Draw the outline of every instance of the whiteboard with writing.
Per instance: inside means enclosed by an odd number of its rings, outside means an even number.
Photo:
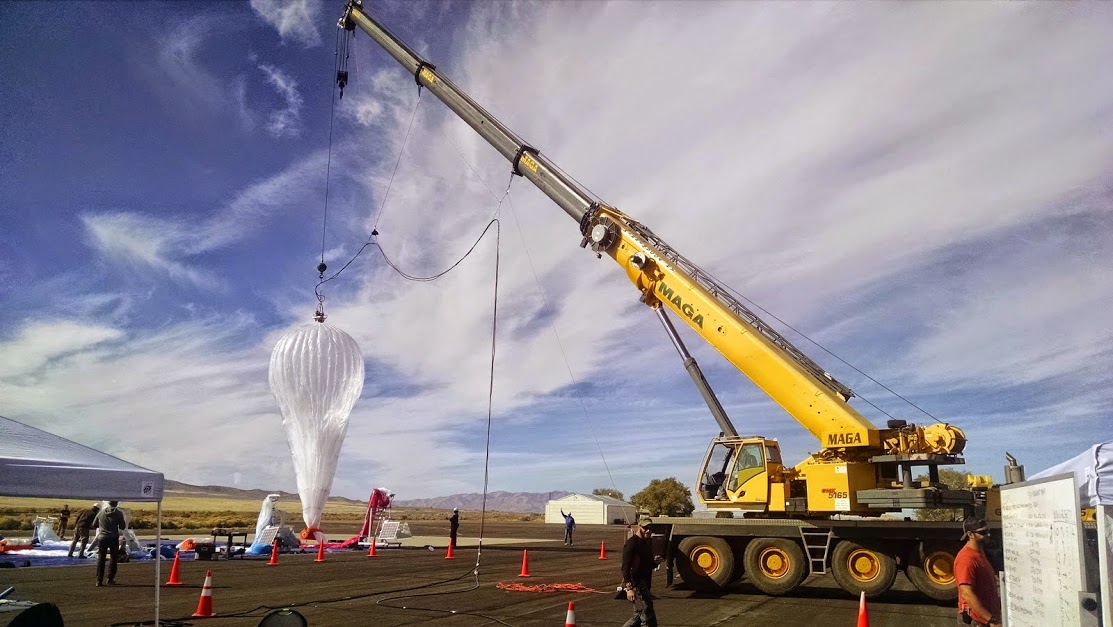
[[[1080,625],[1080,592],[1085,591],[1082,530],[1078,497],[1073,474],[1066,474],[1033,481],[1003,486],[1001,491],[1004,562],[1006,576],[1005,603],[1008,627],[1045,627],[1049,625]]]

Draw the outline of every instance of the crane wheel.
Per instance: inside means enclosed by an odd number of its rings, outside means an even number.
[[[954,558],[957,551],[942,544],[934,543],[921,543],[907,561],[906,575],[910,581],[920,592],[937,601],[954,602],[958,596],[953,570]]]
[[[800,545],[794,541],[784,538],[755,538],[748,543],[744,555],[745,571],[751,583],[764,593],[775,596],[787,594],[796,589],[808,574],[807,559]]]
[[[865,546],[854,541],[843,540],[836,545],[832,553],[831,562],[831,571],[836,581],[843,590],[857,597],[863,592],[871,599],[891,589],[897,574],[896,560],[890,553],[878,546]]]
[[[734,553],[729,543],[724,539],[716,537],[692,536],[681,540],[678,546],[678,555],[676,559],[676,567],[682,579],[694,590],[715,593],[722,592],[733,579],[736,570]]]

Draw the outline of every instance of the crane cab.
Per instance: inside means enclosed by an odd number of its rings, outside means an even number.
[[[783,466],[778,442],[758,436],[746,437],[722,437],[714,439],[709,448],[700,474],[698,493],[699,500],[709,509],[754,511],[783,510],[784,502]]]

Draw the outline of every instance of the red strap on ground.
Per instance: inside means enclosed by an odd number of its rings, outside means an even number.
[[[525,592],[595,592],[595,589],[587,587],[580,583],[563,583],[532,585],[517,583],[506,584],[499,582],[496,587],[503,590]]]

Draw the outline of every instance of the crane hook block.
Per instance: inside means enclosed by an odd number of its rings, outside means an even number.
[[[340,93],[340,98],[342,99],[344,89],[348,82],[349,72],[342,70],[337,72],[337,83],[339,87]]]

